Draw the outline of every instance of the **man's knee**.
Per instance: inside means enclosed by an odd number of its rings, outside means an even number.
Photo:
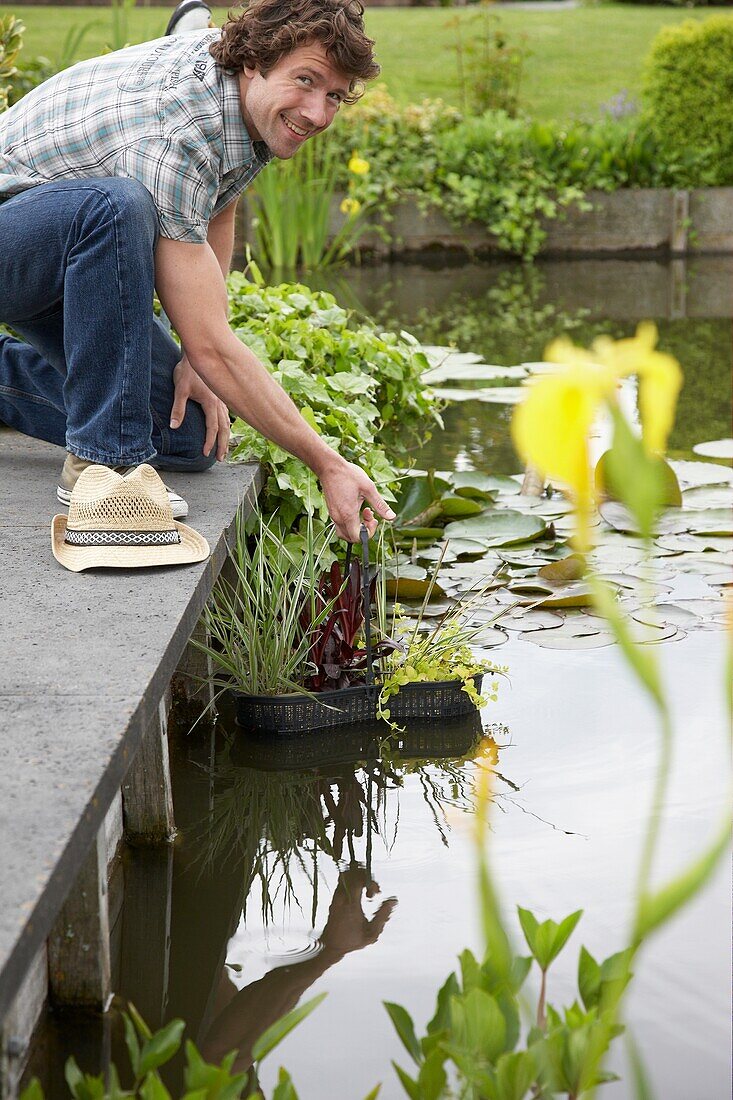
[[[152,196],[145,186],[138,180],[125,177],[112,177],[86,181],[91,191],[97,193],[103,200],[115,219],[121,219],[135,228],[140,235],[147,235],[153,247],[157,241],[158,231],[158,215]]]
[[[204,472],[213,466],[216,461],[215,446],[209,455],[204,455],[201,450],[197,454],[175,453],[157,453],[149,463],[159,470],[172,472],[191,473]]]
[[[208,469],[216,462],[216,443],[208,454],[204,453],[206,437],[206,422],[202,407],[196,402],[189,400],[186,407],[186,414],[183,422],[178,429],[163,428],[160,433],[154,432],[154,444],[158,452],[153,463],[158,469],[200,472]]]

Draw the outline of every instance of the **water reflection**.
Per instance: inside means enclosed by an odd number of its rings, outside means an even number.
[[[399,821],[399,793],[408,774],[419,783],[426,807],[443,844],[447,844],[450,814],[472,811],[473,781],[465,766],[476,755],[484,735],[479,715],[471,714],[468,719],[436,727],[436,723],[413,724],[409,731],[386,740],[361,726],[339,731],[338,738],[330,731],[279,741],[252,735],[233,737],[206,769],[214,791],[206,816],[192,829],[206,870],[221,862],[239,862],[244,871],[244,918],[255,896],[259,897],[261,920],[269,925],[295,905],[315,925],[323,860],[340,868],[362,866],[370,877],[375,840],[388,849],[394,845]]]
[[[728,436],[731,416],[732,312],[733,257],[718,256],[681,260],[592,259],[548,260],[531,266],[504,262],[433,266],[399,264],[324,273],[309,280],[334,293],[344,304],[375,319],[384,329],[409,329],[425,344],[456,345],[460,350],[478,353],[489,363],[506,366],[540,360],[551,337],[566,333],[584,347],[596,336],[604,333],[616,338],[631,335],[640,319],[652,319],[658,325],[661,349],[674,355],[683,365],[685,379],[669,449],[673,457],[690,457],[694,443]],[[519,465],[507,437],[511,407],[466,402],[449,406],[444,415],[445,431],[437,434],[415,458],[419,466],[442,469],[484,468],[489,454],[493,473],[515,473]]]
[[[464,720],[419,726],[386,741],[362,727],[292,739],[278,741],[239,734],[228,740],[212,762],[201,769],[212,781],[212,794],[206,815],[191,831],[202,886],[222,865],[239,867],[243,883],[238,929],[228,942],[226,962],[211,980],[210,1009],[200,1023],[199,1038],[204,1055],[217,1060],[236,1047],[238,1069],[250,1068],[252,1046],[267,1027],[296,1004],[317,980],[347,956],[377,943],[399,902],[394,895],[383,897],[373,872],[375,846],[383,853],[394,850],[400,825],[400,793],[406,780],[419,785],[429,821],[445,847],[455,816],[473,812],[473,758],[486,755],[487,738],[477,713]],[[501,776],[508,791],[518,786]]]

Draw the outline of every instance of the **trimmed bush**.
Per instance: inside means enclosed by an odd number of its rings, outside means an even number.
[[[722,185],[733,183],[733,15],[718,15],[700,22],[691,20],[664,28],[655,39],[646,64],[644,80],[644,96],[654,130],[662,143],[671,148],[712,148],[718,173],[714,183]]]

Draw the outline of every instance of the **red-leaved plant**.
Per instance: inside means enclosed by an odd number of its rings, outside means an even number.
[[[300,621],[304,631],[313,631],[309,659],[314,670],[303,683],[307,691],[318,692],[334,690],[364,683],[367,660],[366,649],[356,644],[364,624],[362,577],[361,564],[355,560],[350,563],[347,577],[343,575],[340,563],[334,562],[329,571],[323,574],[318,584],[313,605],[309,602],[301,612]],[[373,659],[377,660],[381,654],[400,647],[389,639],[381,639],[372,645]],[[314,606],[315,614],[333,600],[332,610],[318,626],[312,628],[311,610]],[[369,584],[369,602],[371,607],[375,596],[376,572]]]

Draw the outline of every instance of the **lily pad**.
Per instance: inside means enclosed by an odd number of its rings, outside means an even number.
[[[641,608],[631,614],[633,618],[640,623],[651,625],[662,626],[669,623],[679,627],[689,628],[697,624],[700,619],[692,610],[672,604],[660,603],[651,607]]]
[[[481,514],[483,507],[477,500],[456,494],[443,497],[440,502],[442,513],[443,516],[451,518],[465,518]]]
[[[506,475],[490,475],[477,471],[460,471],[453,474],[451,478],[454,489],[459,495],[490,499],[497,491],[510,494],[519,494],[521,483]]]
[[[528,373],[522,366],[503,367],[479,362],[464,362],[454,356],[449,356],[439,365],[431,368],[422,374],[422,380],[429,385],[435,386],[447,381],[492,381],[503,378],[510,379],[524,379]]]
[[[713,463],[679,460],[673,460],[669,463],[675,471],[682,486],[724,484],[733,484],[733,469]]]
[[[556,587],[540,580],[536,577],[528,577],[525,579],[519,579],[510,583],[508,587],[511,592],[524,596],[532,596],[536,594],[539,597],[547,595],[551,595],[556,592]]]
[[[705,442],[697,444],[693,446],[693,452],[705,457],[724,459],[733,459],[733,439],[728,438],[718,440]]]
[[[549,631],[547,632],[532,632],[521,636],[543,648],[559,650],[586,650],[600,648],[613,644],[615,640],[613,635],[609,632],[601,632],[585,635],[558,635],[558,631]]]
[[[708,599],[689,599],[683,600],[665,601],[665,603],[674,603],[675,606],[685,608],[697,616],[700,620],[711,619],[716,619],[724,620],[726,615],[726,602],[719,597],[714,596]]]
[[[445,547],[443,543],[418,550],[417,555],[419,561],[424,561],[432,564],[441,559],[445,566],[456,560],[456,555],[449,547]]]
[[[669,640],[679,631],[674,623],[665,623],[654,625],[648,623],[644,623],[634,620],[628,624],[630,634],[633,640],[638,644],[652,644]]]
[[[498,627],[490,627],[474,636],[471,643],[472,650],[475,646],[481,649],[492,649],[497,648],[507,642],[509,637],[506,631]]]
[[[538,606],[547,609],[584,607],[592,605],[592,596],[588,585],[583,581],[568,585],[542,599]]]
[[[460,352],[455,347],[431,345],[423,345],[420,349],[432,365],[442,365],[450,359],[456,363],[472,364],[482,362],[482,356],[473,352]]]
[[[733,585],[733,574],[729,571],[706,576],[707,583],[712,586],[716,587]]]
[[[684,491],[683,500],[685,508],[695,508],[700,509],[724,507],[733,508],[733,488],[723,485],[716,486],[696,486]]]
[[[733,535],[733,513],[729,507],[682,510],[679,517],[685,524],[684,530],[688,531],[693,534],[708,534],[724,537]]]
[[[606,501],[600,505],[598,511],[603,520],[615,530],[626,534],[639,535],[638,522],[631,512],[624,504],[614,501]],[[679,528],[682,531],[687,530],[683,522]]]
[[[480,556],[486,553],[489,548],[489,544],[478,540],[469,539],[453,538],[450,542],[450,547],[459,559],[472,559]]]
[[[429,579],[419,579],[405,576],[401,570],[399,577],[388,578],[385,583],[387,596],[393,599],[411,601],[420,601],[424,599],[429,587]],[[430,600],[446,600],[446,594],[440,584],[435,583],[432,588]]]
[[[402,481],[398,495],[393,507],[397,515],[397,523],[402,525],[420,516],[444,493],[450,490],[450,483],[438,476],[427,475],[408,477]]]
[[[455,387],[434,389],[435,395],[442,400],[455,402],[476,401],[484,403],[505,404],[517,404],[525,397],[525,391],[520,387],[508,387],[485,387],[473,389],[463,389]]]
[[[552,585],[562,585],[579,580],[583,577],[585,570],[585,562],[581,555],[571,554],[564,558],[541,567],[538,571],[538,576]]]
[[[676,602],[681,599],[702,599],[715,598],[716,594],[710,586],[709,579],[698,574],[686,573],[679,573],[673,579],[670,599],[666,602]]]
[[[682,503],[682,496],[678,479],[673,469],[665,459],[657,458],[657,466],[661,474],[663,493],[663,501],[666,507],[679,507]],[[595,481],[596,491],[604,494],[607,500],[619,501],[619,493],[614,491],[609,471],[609,451],[605,451],[598,460],[595,470]]]
[[[525,632],[537,630],[559,629],[563,623],[562,615],[555,612],[531,608],[526,610],[519,609],[502,619],[502,626],[505,630]]]
[[[486,542],[488,546],[503,546],[538,538],[546,531],[546,524],[540,517],[528,516],[512,511],[494,511],[472,518],[447,524],[443,535],[448,538],[476,538]]]
[[[674,535],[660,535],[655,541],[657,546],[672,554],[678,554],[687,552],[716,551],[727,551],[731,545],[729,537],[720,537],[704,533],[699,535],[688,534]]]

